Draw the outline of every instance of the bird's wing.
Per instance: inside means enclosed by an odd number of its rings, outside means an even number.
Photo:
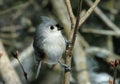
[[[43,48],[42,49],[43,43],[42,45],[43,37],[41,36],[42,37],[38,36],[35,35],[33,45],[34,50],[35,54],[35,58],[36,68],[36,79],[38,76],[40,71],[41,65],[41,61],[43,58],[45,54]]]

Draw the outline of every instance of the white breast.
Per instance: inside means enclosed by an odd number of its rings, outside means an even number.
[[[45,40],[44,38],[43,44],[44,52],[45,50],[47,57],[48,55],[47,59],[48,58],[46,62],[49,64],[54,64],[58,63],[58,62],[61,58],[63,54],[65,51],[66,47],[65,40],[60,32],[59,35],[57,32],[57,35],[52,35],[48,36]]]

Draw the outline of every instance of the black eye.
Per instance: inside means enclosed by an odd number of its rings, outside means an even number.
[[[53,30],[54,28],[54,26],[50,26],[50,29]]]

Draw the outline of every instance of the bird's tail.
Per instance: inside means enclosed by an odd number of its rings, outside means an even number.
[[[38,65],[36,75],[36,80],[38,77],[40,72],[41,64],[41,60]]]

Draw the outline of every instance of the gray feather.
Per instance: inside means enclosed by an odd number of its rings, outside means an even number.
[[[41,64],[41,60],[38,65],[36,75],[36,80],[38,77],[40,72]]]
[[[46,25],[46,23],[54,25],[55,23],[56,25],[56,21],[48,17],[42,16],[41,15],[41,19],[42,23],[45,23]]]

